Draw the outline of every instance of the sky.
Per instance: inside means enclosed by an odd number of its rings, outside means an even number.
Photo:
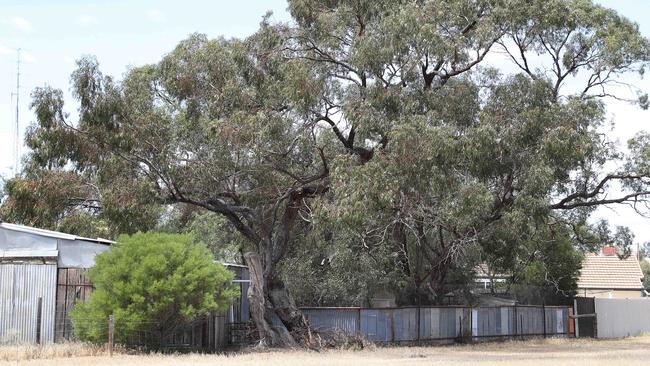
[[[288,21],[287,4],[282,0],[245,0],[241,1],[223,0],[202,1],[192,0],[177,1],[77,0],[0,0],[0,176],[7,178],[13,175],[13,141],[15,112],[16,64],[16,49],[21,47],[21,84],[19,109],[21,142],[26,127],[35,120],[29,108],[29,94],[35,87],[47,85],[62,89],[68,102],[72,100],[69,90],[69,76],[75,67],[74,61],[84,55],[96,55],[103,73],[120,77],[130,66],[157,62],[181,40],[195,32],[207,34],[210,38],[221,37],[245,37],[255,31],[263,15],[270,10],[274,21]],[[607,100],[609,115],[616,127],[607,133],[623,144],[638,131],[650,129],[650,113],[623,102]],[[628,208],[622,207],[601,208],[596,216],[607,218],[612,224],[630,226],[639,242],[650,241],[649,219],[641,217]],[[642,34],[650,39],[650,0],[596,0],[600,4],[615,9],[621,14],[638,23]],[[650,93],[650,81],[646,80],[635,80],[635,85]],[[73,114],[75,104],[68,104],[67,111]]]

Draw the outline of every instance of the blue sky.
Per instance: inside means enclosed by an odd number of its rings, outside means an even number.
[[[255,31],[262,16],[269,10],[273,11],[276,22],[290,20],[283,0],[231,1],[223,0],[201,1],[194,0],[176,1],[137,1],[115,0],[111,1],[51,0],[0,0],[0,176],[9,177],[12,173],[12,135],[15,107],[10,96],[15,88],[15,48],[23,48],[20,113],[21,131],[35,119],[28,108],[29,92],[35,87],[47,84],[65,91],[67,100],[71,100],[69,92],[69,75],[74,69],[74,60],[85,54],[91,54],[97,57],[104,73],[119,76],[130,66],[156,62],[179,42],[193,32],[204,33],[211,37],[243,37]],[[648,129],[650,113],[621,102],[608,101],[608,109],[616,127],[610,134],[623,142],[639,130]],[[650,0],[596,0],[601,4],[615,9],[628,18],[638,23],[643,34],[650,39]],[[640,241],[650,241],[649,221],[624,208],[600,209],[599,215],[608,218],[612,223],[631,227]],[[636,83],[645,91],[650,92],[650,82],[643,80]],[[69,104],[67,110],[73,113],[75,105]]]

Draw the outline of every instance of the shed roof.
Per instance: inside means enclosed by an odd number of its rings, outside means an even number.
[[[19,260],[27,260],[51,258],[55,258],[58,266],[62,268],[89,268],[93,266],[96,255],[107,251],[114,242],[106,239],[98,238],[93,239],[54,231],[35,228],[16,224],[0,223],[0,262],[7,262]]]
[[[115,242],[107,239],[99,238],[88,238],[60,232],[37,228],[27,226],[23,225],[13,224],[4,222],[0,222],[0,227],[5,229],[22,232],[53,238],[69,240],[80,240],[98,243],[108,245],[114,244]]]
[[[631,256],[625,259],[621,259],[615,255],[604,255],[586,254],[577,284],[579,289],[624,289],[643,290],[642,280],[643,276],[639,263],[635,257]]]

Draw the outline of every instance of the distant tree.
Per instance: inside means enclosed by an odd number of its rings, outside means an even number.
[[[640,264],[644,276],[643,279],[643,284],[644,288],[648,291],[650,291],[650,262],[646,260],[641,260]]]
[[[640,260],[647,259],[649,258],[650,254],[650,242],[646,242],[642,244],[640,244],[638,249],[639,251],[638,256]]]
[[[6,181],[4,189],[4,199],[0,208],[0,220],[90,237],[114,238],[121,233],[133,233],[140,230],[150,230],[155,228],[161,213],[161,207],[146,189],[141,185],[135,184],[117,183],[108,187],[101,184],[95,174],[80,174],[64,169],[42,169],[28,166],[20,177],[15,177]]]
[[[225,310],[236,293],[231,284],[233,274],[220,264],[215,264],[206,247],[194,243],[190,235],[154,233],[137,233],[131,236],[121,235],[110,250],[97,256],[95,266],[89,270],[90,278],[95,288],[88,301],[77,303],[71,313],[75,334],[80,340],[103,343],[106,339],[106,328],[109,315],[115,316],[116,341],[125,341],[136,335],[153,336],[153,340],[159,340],[160,336],[181,329],[197,318]]]

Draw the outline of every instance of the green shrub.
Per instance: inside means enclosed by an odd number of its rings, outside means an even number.
[[[88,272],[95,289],[87,302],[77,304],[71,313],[75,334],[80,340],[94,342],[106,342],[108,315],[114,315],[115,337],[116,342],[125,342],[136,337],[149,336],[153,334],[168,334],[184,327],[197,318],[225,310],[237,293],[231,283],[233,274],[223,266],[212,261],[212,256],[205,246],[194,243],[190,235],[154,233],[138,233],[131,236],[120,236],[112,249],[96,257],[96,265]]]

